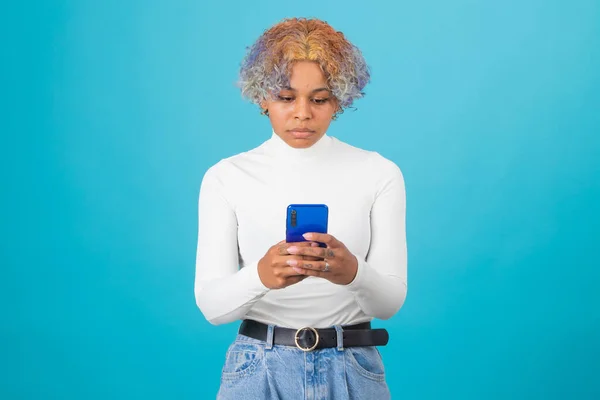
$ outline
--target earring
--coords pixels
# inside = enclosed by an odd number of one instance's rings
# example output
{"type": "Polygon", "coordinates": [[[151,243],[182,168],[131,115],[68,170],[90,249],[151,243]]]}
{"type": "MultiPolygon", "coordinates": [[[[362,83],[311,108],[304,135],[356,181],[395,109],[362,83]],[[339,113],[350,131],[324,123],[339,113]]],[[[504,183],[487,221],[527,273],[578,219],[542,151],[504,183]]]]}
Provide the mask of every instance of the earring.
{"type": "Polygon", "coordinates": [[[261,115],[265,115],[268,116],[268,109],[263,109],[261,113],[261,115]]]}

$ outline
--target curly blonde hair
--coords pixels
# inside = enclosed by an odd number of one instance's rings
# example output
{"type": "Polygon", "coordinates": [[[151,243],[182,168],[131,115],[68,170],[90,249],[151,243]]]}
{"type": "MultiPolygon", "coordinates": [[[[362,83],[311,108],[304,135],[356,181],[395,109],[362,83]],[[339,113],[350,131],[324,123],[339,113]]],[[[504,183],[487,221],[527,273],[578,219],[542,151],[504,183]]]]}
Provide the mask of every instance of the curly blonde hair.
{"type": "Polygon", "coordinates": [[[355,100],[364,96],[363,89],[370,80],[370,71],[359,49],[347,40],[342,32],[336,31],[328,23],[317,19],[292,18],[286,19],[266,30],[249,49],[241,64],[238,85],[241,89],[242,95],[255,104],[259,104],[288,86],[293,64],[298,61],[314,61],[320,65],[332,93],[338,101],[339,108],[336,114],[342,113],[344,109],[350,107],[355,100]]]}

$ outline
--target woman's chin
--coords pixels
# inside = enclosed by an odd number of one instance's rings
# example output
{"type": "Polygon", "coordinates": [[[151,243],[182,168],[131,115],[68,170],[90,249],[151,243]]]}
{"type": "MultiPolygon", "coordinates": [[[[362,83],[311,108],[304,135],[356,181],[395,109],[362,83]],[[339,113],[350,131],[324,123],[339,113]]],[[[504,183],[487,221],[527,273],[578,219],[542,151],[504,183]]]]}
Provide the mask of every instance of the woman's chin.
{"type": "Polygon", "coordinates": [[[287,142],[288,145],[295,148],[307,148],[312,146],[315,142],[314,138],[298,139],[300,138],[290,138],[287,142]]]}

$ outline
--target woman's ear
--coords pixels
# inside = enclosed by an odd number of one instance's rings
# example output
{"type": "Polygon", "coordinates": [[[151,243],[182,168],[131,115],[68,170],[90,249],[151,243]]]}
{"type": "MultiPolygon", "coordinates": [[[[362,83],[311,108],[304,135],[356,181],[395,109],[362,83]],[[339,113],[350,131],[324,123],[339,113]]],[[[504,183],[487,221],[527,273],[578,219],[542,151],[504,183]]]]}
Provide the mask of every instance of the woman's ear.
{"type": "Polygon", "coordinates": [[[259,105],[262,111],[261,112],[262,115],[268,115],[268,103],[264,100],[260,102],[259,105]]]}
{"type": "Polygon", "coordinates": [[[334,101],[335,113],[341,113],[343,111],[339,101],[337,98],[334,98],[334,101]]]}

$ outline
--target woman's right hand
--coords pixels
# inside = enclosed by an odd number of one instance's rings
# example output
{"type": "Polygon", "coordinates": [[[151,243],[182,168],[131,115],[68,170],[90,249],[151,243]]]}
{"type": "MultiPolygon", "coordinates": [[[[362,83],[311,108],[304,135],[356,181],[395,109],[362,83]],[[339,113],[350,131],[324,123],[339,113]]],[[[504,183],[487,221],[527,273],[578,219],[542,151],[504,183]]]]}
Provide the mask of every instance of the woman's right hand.
{"type": "Polygon", "coordinates": [[[262,259],[258,262],[258,274],[263,284],[270,289],[281,289],[299,282],[305,279],[308,275],[299,274],[290,266],[286,262],[292,259],[300,260],[304,259],[313,258],[306,256],[291,255],[287,252],[287,248],[292,246],[301,247],[309,247],[317,245],[309,241],[289,243],[283,240],[270,248],[262,259]]]}

